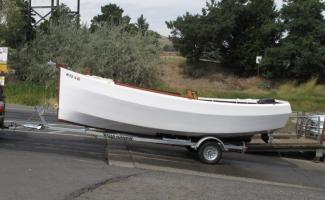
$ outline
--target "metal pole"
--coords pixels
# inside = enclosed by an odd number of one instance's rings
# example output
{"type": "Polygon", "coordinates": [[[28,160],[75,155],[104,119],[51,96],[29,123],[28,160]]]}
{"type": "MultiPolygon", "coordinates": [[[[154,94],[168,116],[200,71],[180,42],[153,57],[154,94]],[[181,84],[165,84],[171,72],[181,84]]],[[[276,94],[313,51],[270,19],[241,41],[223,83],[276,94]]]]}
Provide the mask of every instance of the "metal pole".
{"type": "Polygon", "coordinates": [[[323,142],[325,141],[325,116],[324,119],[322,131],[321,138],[320,137],[320,142],[323,146],[323,142]]]}
{"type": "Polygon", "coordinates": [[[80,27],[80,0],[77,0],[77,10],[76,14],[77,20],[76,19],[77,27],[80,27]]]}
{"type": "Polygon", "coordinates": [[[31,0],[28,0],[28,25],[30,23],[31,19],[31,0]]]}
{"type": "Polygon", "coordinates": [[[77,13],[79,16],[80,12],[80,0],[77,0],[77,13]]]}
{"type": "Polygon", "coordinates": [[[27,42],[30,38],[31,30],[30,31],[31,27],[31,16],[32,8],[31,6],[32,2],[31,1],[33,0],[28,0],[28,6],[27,4],[28,8],[26,9],[28,9],[27,13],[28,12],[27,16],[28,14],[27,21],[27,25],[28,27],[26,31],[26,40],[27,42]]]}
{"type": "Polygon", "coordinates": [[[53,13],[54,9],[54,0],[51,0],[51,13],[53,13]]]}

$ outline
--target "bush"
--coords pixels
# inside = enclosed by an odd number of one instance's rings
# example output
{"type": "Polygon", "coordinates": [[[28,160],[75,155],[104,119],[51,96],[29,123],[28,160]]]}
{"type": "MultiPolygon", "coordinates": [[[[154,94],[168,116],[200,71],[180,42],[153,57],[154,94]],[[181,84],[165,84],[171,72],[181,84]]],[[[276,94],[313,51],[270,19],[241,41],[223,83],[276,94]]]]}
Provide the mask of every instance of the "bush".
{"type": "Polygon", "coordinates": [[[29,44],[25,46],[12,55],[11,60],[15,63],[12,65],[16,72],[17,78],[23,81],[30,81],[36,83],[47,83],[50,81],[55,81],[53,70],[47,64],[49,60],[66,64],[74,70],[78,71],[82,71],[86,68],[91,68],[94,75],[110,78],[124,82],[136,84],[144,86],[151,86],[156,83],[158,72],[156,67],[159,61],[159,48],[157,45],[155,37],[148,35],[144,35],[127,32],[124,25],[115,26],[105,25],[92,33],[85,27],[78,26],[74,23],[67,20],[61,20],[60,23],[52,23],[46,32],[39,30],[34,40],[29,44]]]}

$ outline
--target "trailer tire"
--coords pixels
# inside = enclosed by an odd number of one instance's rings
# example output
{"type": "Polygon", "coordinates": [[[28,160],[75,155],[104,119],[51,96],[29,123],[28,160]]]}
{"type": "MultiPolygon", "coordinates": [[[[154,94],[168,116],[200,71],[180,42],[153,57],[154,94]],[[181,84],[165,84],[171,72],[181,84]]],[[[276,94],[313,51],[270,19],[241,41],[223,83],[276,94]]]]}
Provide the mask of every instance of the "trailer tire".
{"type": "Polygon", "coordinates": [[[217,141],[213,141],[209,140],[211,141],[207,141],[200,145],[200,146],[198,149],[198,156],[201,162],[208,164],[215,164],[219,162],[222,157],[222,150],[218,142],[217,141]]]}

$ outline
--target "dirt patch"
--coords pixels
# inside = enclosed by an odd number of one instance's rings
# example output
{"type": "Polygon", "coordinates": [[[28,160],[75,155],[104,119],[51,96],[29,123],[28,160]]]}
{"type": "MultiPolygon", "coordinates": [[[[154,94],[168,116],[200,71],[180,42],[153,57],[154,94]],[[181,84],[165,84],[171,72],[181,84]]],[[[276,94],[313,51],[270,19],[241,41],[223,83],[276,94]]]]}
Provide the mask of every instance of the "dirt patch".
{"type": "Polygon", "coordinates": [[[207,73],[197,78],[194,78],[185,73],[186,61],[185,57],[164,55],[165,56],[161,56],[163,62],[160,67],[161,77],[162,81],[171,88],[188,89],[213,90],[243,90],[252,89],[256,90],[263,80],[257,77],[243,78],[239,77],[228,71],[224,69],[216,64],[214,66],[210,66],[207,73]]]}

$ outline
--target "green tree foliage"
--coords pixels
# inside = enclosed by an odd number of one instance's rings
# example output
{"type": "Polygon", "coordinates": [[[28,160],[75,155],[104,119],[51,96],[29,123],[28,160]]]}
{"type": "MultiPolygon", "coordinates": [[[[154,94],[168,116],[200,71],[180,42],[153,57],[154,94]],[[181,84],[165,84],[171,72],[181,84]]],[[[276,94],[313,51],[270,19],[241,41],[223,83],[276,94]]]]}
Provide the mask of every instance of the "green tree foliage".
{"type": "Polygon", "coordinates": [[[29,22],[28,19],[28,8],[27,1],[21,0],[2,0],[1,6],[0,23],[0,45],[4,46],[8,46],[14,48],[21,46],[26,42],[34,38],[35,31],[32,25],[35,21],[33,17],[29,22]]]}
{"type": "Polygon", "coordinates": [[[325,21],[324,17],[325,3],[320,0],[288,0],[281,11],[281,17],[285,30],[285,36],[276,47],[267,49],[262,65],[265,71],[267,71],[271,73],[273,77],[291,77],[303,81],[315,76],[318,77],[320,81],[325,82],[325,21]]]}
{"type": "Polygon", "coordinates": [[[91,25],[90,29],[93,33],[103,25],[116,26],[123,25],[126,31],[130,33],[135,34],[141,33],[141,35],[145,35],[156,38],[155,42],[158,47],[158,40],[160,36],[157,32],[150,30],[149,29],[149,25],[143,15],[142,15],[138,18],[136,23],[129,23],[131,22],[131,18],[127,15],[123,16],[124,10],[115,4],[109,4],[102,7],[101,8],[101,14],[94,17],[91,21],[91,25]]]}
{"type": "Polygon", "coordinates": [[[115,4],[109,4],[102,7],[101,8],[101,14],[94,17],[91,21],[91,30],[94,31],[103,24],[108,24],[117,26],[121,24],[129,24],[131,20],[132,19],[128,16],[123,16],[123,14],[124,10],[115,4]]]}
{"type": "Polygon", "coordinates": [[[273,0],[223,0],[218,2],[211,0],[203,10],[201,15],[192,15],[188,13],[172,22],[167,22],[168,28],[172,29],[172,40],[176,48],[184,55],[194,61],[198,61],[203,58],[211,59],[220,61],[223,65],[237,69],[238,72],[249,74],[254,73],[256,68],[255,59],[257,55],[261,55],[266,47],[273,46],[280,37],[280,26],[275,22],[278,15],[273,0]]]}
{"type": "Polygon", "coordinates": [[[135,32],[139,33],[144,36],[145,35],[149,35],[151,37],[156,38],[155,42],[158,47],[159,45],[159,41],[157,40],[161,37],[160,34],[154,31],[149,29],[149,24],[146,19],[146,17],[145,19],[142,13],[141,16],[137,19],[137,23],[133,24],[129,24],[128,27],[128,31],[135,32]]]}
{"type": "Polygon", "coordinates": [[[41,31],[37,32],[36,38],[14,55],[16,74],[20,80],[24,80],[39,83],[44,83],[50,80],[54,80],[53,72],[47,64],[50,59],[59,63],[64,63],[76,71],[82,71],[86,68],[91,68],[94,74],[99,76],[111,78],[128,83],[132,83],[140,85],[149,86],[154,85],[158,74],[156,67],[159,61],[159,49],[155,43],[156,38],[149,35],[136,34],[126,31],[124,24],[113,26],[110,24],[103,24],[94,32],[89,31],[85,26],[80,27],[70,20],[59,18],[60,23],[50,23],[49,28],[47,32],[41,31]]]}
{"type": "Polygon", "coordinates": [[[265,55],[262,64],[262,74],[267,77],[288,78],[293,78],[303,81],[315,76],[321,81],[325,82],[325,48],[324,44],[325,36],[325,24],[324,22],[325,2],[321,0],[285,0],[285,4],[280,12],[276,10],[273,0],[223,0],[219,1],[211,0],[202,11],[202,14],[194,15],[187,13],[173,21],[167,22],[167,26],[171,29],[171,38],[176,48],[191,61],[198,61],[204,59],[219,61],[223,66],[236,69],[237,72],[244,75],[256,75],[256,69],[255,58],[259,55],[265,55]]]}
{"type": "Polygon", "coordinates": [[[199,61],[202,55],[205,46],[205,42],[202,36],[205,34],[202,27],[203,25],[200,15],[192,15],[187,12],[186,14],[178,18],[174,21],[166,22],[168,28],[173,30],[171,31],[172,36],[171,39],[174,45],[174,47],[180,51],[182,55],[186,56],[189,60],[194,62],[199,61]]]}
{"type": "Polygon", "coordinates": [[[227,1],[221,1],[217,7],[207,8],[211,11],[212,16],[217,15],[219,19],[224,19],[225,24],[220,20],[216,26],[216,34],[220,36],[217,41],[221,43],[220,50],[223,64],[229,67],[235,67],[240,73],[251,74],[255,74],[256,68],[255,60],[256,56],[264,54],[264,50],[265,48],[274,46],[276,41],[281,38],[281,26],[275,22],[278,15],[273,0],[266,0],[262,1],[258,0],[245,1],[241,0],[229,0],[227,1]],[[218,41],[218,40],[222,37],[222,41],[218,41]]]}
{"type": "Polygon", "coordinates": [[[143,35],[147,32],[148,32],[149,28],[149,25],[143,15],[142,13],[141,15],[137,20],[136,26],[139,32],[141,32],[142,36],[143,35]]]}

